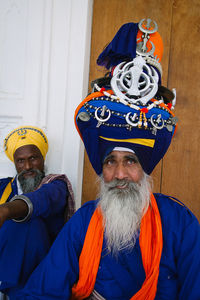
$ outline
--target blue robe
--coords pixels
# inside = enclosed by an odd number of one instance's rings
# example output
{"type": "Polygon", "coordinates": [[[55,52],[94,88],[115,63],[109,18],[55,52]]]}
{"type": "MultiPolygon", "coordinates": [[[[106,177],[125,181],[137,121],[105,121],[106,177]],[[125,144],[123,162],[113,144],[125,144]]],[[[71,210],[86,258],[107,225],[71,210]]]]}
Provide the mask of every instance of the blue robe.
{"type": "MultiPolygon", "coordinates": [[[[30,199],[33,205],[33,212],[31,217],[27,222],[17,223],[11,220],[6,221],[0,229],[0,290],[9,295],[10,300],[15,300],[16,299],[15,295],[19,289],[23,287],[28,278],[36,266],[37,266],[47,253],[53,241],[64,224],[64,212],[67,201],[68,191],[66,183],[60,180],[55,180],[47,184],[44,184],[37,190],[33,192],[24,194],[30,199]]],[[[11,178],[5,178],[0,180],[0,199],[4,190],[11,178]]],[[[7,201],[9,201],[14,195],[18,194],[16,179],[12,182],[12,191],[7,201]]]]}
{"type": "MultiPolygon", "coordinates": [[[[160,269],[157,289],[156,300],[200,300],[200,228],[199,223],[195,216],[183,205],[174,199],[161,194],[155,194],[162,222],[163,238],[163,248],[160,265],[160,269]]],[[[95,209],[97,202],[91,201],[82,206],[63,228],[51,248],[48,254],[39,266],[38,266],[29,279],[22,294],[17,299],[31,300],[32,299],[51,300],[56,299],[65,300],[70,299],[71,289],[74,283],[78,280],[79,270],[78,260],[82,249],[86,232],[92,215],[95,209]]],[[[125,250],[121,251],[117,259],[106,250],[105,239],[95,285],[95,290],[108,300],[128,300],[140,289],[145,279],[145,274],[142,262],[140,247],[138,239],[133,250],[129,251],[125,250]]]]}

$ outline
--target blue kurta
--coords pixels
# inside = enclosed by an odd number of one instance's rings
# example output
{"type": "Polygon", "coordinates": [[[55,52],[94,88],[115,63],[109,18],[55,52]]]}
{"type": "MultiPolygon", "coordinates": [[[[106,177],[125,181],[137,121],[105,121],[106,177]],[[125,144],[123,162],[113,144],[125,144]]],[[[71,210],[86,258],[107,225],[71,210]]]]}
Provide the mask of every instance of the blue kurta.
{"type": "MultiPolygon", "coordinates": [[[[163,234],[163,246],[157,290],[156,300],[171,300],[175,299],[188,300],[200,300],[200,227],[197,219],[185,206],[175,200],[161,194],[155,194],[161,217],[163,234]]],[[[65,300],[70,299],[71,289],[74,283],[78,280],[79,270],[78,260],[81,252],[88,225],[97,203],[96,201],[90,201],[77,211],[71,219],[64,227],[56,239],[48,254],[40,265],[35,270],[29,280],[22,294],[17,299],[43,299],[47,300],[56,299],[65,300]]],[[[138,240],[132,251],[123,250],[117,259],[107,252],[105,242],[104,243],[99,268],[95,285],[95,290],[108,300],[129,300],[141,287],[145,278],[140,249],[138,240]]]]}
{"type": "MultiPolygon", "coordinates": [[[[15,296],[16,291],[23,286],[34,269],[44,257],[47,253],[53,241],[58,233],[64,225],[64,212],[67,201],[68,191],[66,183],[61,180],[55,180],[47,184],[44,184],[37,190],[33,192],[25,194],[31,201],[33,205],[33,212],[31,217],[27,222],[21,223],[17,223],[11,220],[6,221],[0,229],[0,290],[8,294],[11,300],[16,299],[15,296]]],[[[0,180],[0,198],[6,186],[11,179],[12,178],[5,178],[0,180]]],[[[7,201],[9,201],[14,195],[18,194],[16,179],[12,182],[12,192],[7,201]]]]}

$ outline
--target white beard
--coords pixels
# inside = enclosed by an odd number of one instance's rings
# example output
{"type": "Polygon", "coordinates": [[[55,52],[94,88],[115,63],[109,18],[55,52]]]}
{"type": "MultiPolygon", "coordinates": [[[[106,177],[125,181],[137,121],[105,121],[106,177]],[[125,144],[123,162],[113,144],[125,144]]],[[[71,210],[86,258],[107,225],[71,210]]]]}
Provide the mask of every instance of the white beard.
{"type": "Polygon", "coordinates": [[[139,234],[139,230],[142,217],[145,213],[148,207],[150,200],[151,183],[150,176],[144,173],[142,180],[138,183],[134,183],[126,180],[115,180],[106,184],[101,178],[100,193],[100,198],[99,205],[103,213],[104,218],[105,232],[105,236],[107,243],[108,250],[113,252],[116,256],[118,252],[123,249],[126,248],[130,250],[134,247],[136,240],[139,234]],[[128,187],[124,189],[115,188],[116,185],[123,185],[128,181],[128,187]]]}

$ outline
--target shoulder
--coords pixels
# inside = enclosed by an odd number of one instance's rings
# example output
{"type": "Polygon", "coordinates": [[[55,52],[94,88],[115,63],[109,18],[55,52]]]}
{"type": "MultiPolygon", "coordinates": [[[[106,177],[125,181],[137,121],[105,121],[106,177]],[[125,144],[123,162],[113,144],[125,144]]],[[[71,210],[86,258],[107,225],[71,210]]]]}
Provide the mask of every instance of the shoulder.
{"type": "Polygon", "coordinates": [[[77,224],[81,224],[81,225],[86,231],[89,224],[91,218],[97,206],[98,201],[96,200],[93,201],[89,201],[82,205],[75,213],[67,223],[73,224],[73,225],[77,224]]]}
{"type": "Polygon", "coordinates": [[[193,214],[192,213],[188,207],[182,202],[178,199],[172,196],[166,195],[159,193],[155,193],[154,195],[156,199],[158,205],[160,210],[165,209],[174,209],[179,210],[183,212],[183,211],[189,214],[193,214]]]}
{"type": "Polygon", "coordinates": [[[46,174],[41,183],[42,184],[46,184],[57,181],[61,181],[66,183],[67,185],[70,182],[66,175],[64,174],[48,174],[47,176],[46,174]]]}
{"type": "Polygon", "coordinates": [[[78,209],[77,213],[78,213],[84,218],[91,218],[91,217],[95,210],[97,206],[98,200],[91,200],[93,201],[89,201],[85,203],[78,209]]]}
{"type": "Polygon", "coordinates": [[[72,190],[72,189],[70,181],[68,179],[65,174],[48,174],[50,175],[46,175],[42,180],[38,189],[42,188],[43,189],[58,189],[56,188],[60,189],[60,188],[69,192],[70,194],[72,190]]]}
{"type": "Polygon", "coordinates": [[[198,221],[194,214],[190,210],[189,208],[176,198],[160,194],[155,194],[155,196],[159,210],[161,219],[163,238],[163,247],[162,260],[163,264],[174,264],[175,261],[178,266],[183,265],[186,271],[188,269],[187,264],[191,262],[191,268],[192,266],[192,261],[196,261],[199,267],[199,261],[200,235],[200,226],[198,221]]]}
{"type": "Polygon", "coordinates": [[[92,216],[94,211],[96,207],[96,201],[88,201],[79,208],[64,226],[62,231],[63,236],[66,236],[76,243],[78,243],[81,245],[83,244],[86,232],[92,216]]]}
{"type": "Polygon", "coordinates": [[[185,204],[176,198],[171,196],[169,196],[162,194],[154,194],[154,195],[156,199],[160,214],[162,222],[162,223],[171,224],[176,228],[176,227],[181,226],[184,228],[188,226],[192,223],[196,223],[199,224],[197,218],[185,204]]]}
{"type": "Polygon", "coordinates": [[[0,184],[5,184],[11,181],[12,179],[12,177],[9,177],[5,178],[1,178],[0,180],[0,184]]]}
{"type": "Polygon", "coordinates": [[[6,177],[8,178],[4,178],[0,179],[0,189],[4,189],[7,185],[10,181],[11,183],[12,177],[6,177]]]}
{"type": "MultiPolygon", "coordinates": [[[[12,178],[13,177],[6,177],[8,178],[4,178],[0,179],[0,197],[1,197],[5,189],[9,182],[11,182],[12,178]]],[[[13,182],[12,185],[12,189],[14,185],[15,185],[17,184],[13,182]]]]}
{"type": "Polygon", "coordinates": [[[89,209],[95,209],[98,203],[98,200],[90,200],[92,201],[88,201],[83,204],[80,209],[84,209],[82,210],[89,209]]]}
{"type": "Polygon", "coordinates": [[[48,174],[50,175],[46,175],[42,180],[38,188],[38,190],[42,188],[43,189],[47,189],[64,188],[66,191],[67,189],[67,184],[66,180],[64,180],[62,175],[52,174],[48,174]]]}

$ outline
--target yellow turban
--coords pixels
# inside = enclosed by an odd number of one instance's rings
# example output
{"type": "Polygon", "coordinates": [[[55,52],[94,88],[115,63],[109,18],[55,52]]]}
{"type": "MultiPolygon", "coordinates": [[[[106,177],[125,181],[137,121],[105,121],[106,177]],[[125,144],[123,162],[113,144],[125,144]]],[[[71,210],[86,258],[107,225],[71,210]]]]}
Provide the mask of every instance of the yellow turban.
{"type": "Polygon", "coordinates": [[[9,133],[6,137],[4,141],[4,150],[6,154],[11,161],[14,161],[14,154],[17,149],[23,146],[30,145],[35,145],[40,151],[45,161],[45,157],[48,150],[48,142],[47,138],[45,134],[40,128],[31,126],[20,126],[9,133]]]}

